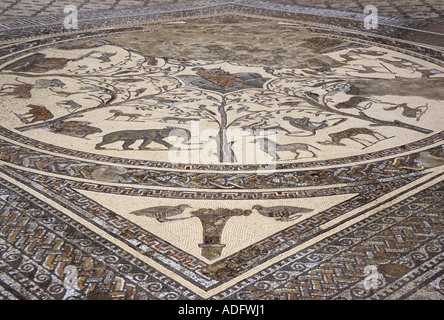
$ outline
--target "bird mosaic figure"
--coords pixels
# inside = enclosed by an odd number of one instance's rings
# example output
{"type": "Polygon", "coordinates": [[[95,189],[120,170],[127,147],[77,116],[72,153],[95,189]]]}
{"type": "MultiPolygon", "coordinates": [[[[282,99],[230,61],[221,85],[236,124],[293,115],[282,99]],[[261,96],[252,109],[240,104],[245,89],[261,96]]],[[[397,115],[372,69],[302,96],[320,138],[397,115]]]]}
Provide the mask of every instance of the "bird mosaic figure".
{"type": "Polygon", "coordinates": [[[155,218],[160,222],[165,222],[169,220],[168,217],[176,216],[182,214],[186,209],[191,207],[188,205],[179,205],[177,206],[158,206],[134,211],[129,214],[131,214],[139,216],[145,216],[155,218]]]}
{"type": "Polygon", "coordinates": [[[271,217],[278,218],[275,220],[286,221],[290,221],[299,218],[302,214],[312,212],[313,209],[304,208],[300,207],[288,206],[281,206],[265,207],[258,205],[254,205],[253,209],[258,211],[262,215],[266,217],[271,217]]]}

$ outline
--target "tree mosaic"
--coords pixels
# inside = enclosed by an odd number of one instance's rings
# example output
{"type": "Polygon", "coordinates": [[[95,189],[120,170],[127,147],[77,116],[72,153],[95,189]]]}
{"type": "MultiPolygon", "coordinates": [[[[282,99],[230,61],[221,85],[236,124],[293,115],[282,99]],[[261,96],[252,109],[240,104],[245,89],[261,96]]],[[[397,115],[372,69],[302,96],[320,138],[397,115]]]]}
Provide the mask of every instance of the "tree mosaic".
{"type": "Polygon", "coordinates": [[[17,59],[3,66],[0,71],[2,75],[0,97],[3,109],[8,110],[5,99],[14,99],[14,111],[7,117],[13,117],[19,132],[38,130],[94,141],[92,150],[106,150],[108,144],[119,142],[124,150],[132,150],[131,146],[140,141],[138,150],[162,150],[177,149],[177,145],[167,142],[170,133],[176,129],[175,135],[183,138],[179,147],[188,150],[203,150],[202,144],[208,143],[207,157],[217,163],[243,163],[242,143],[251,144],[275,161],[316,158],[324,152],[324,146],[344,146],[350,143],[365,149],[410,130],[424,136],[435,131],[422,125],[421,119],[433,108],[428,102],[421,103],[409,95],[432,101],[440,101],[440,96],[433,95],[436,83],[443,80],[442,71],[381,49],[352,47],[321,54],[320,58],[328,59],[330,63],[324,67],[305,65],[298,69],[246,66],[241,68],[226,61],[204,61],[151,57],[133,49],[95,40],[87,42],[61,46],[56,49],[37,52],[17,59]],[[190,131],[193,122],[212,131],[203,141],[190,131]],[[390,92],[380,92],[381,83],[390,88],[390,92]],[[413,92],[416,83],[427,89],[413,92]],[[380,128],[390,128],[390,136],[380,128]],[[279,157],[280,152],[289,152],[286,157],[279,157]],[[156,149],[152,142],[162,145],[156,149]],[[109,131],[110,122],[115,130],[109,131]]]}

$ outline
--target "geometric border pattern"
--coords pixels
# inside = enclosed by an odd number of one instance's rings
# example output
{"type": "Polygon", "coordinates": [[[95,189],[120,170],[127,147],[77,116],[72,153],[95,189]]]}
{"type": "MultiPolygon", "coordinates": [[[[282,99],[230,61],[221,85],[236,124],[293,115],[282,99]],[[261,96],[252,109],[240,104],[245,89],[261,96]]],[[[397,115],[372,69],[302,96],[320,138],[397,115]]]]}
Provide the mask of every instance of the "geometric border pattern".
{"type": "MultiPolygon", "coordinates": [[[[278,165],[276,169],[297,169],[308,168],[319,173],[329,171],[315,166],[341,165],[349,169],[355,161],[376,161],[367,165],[384,164],[392,170],[392,176],[367,177],[368,171],[347,187],[334,186],[338,181],[325,184],[318,190],[298,190],[261,192],[227,191],[217,187],[213,190],[183,191],[168,185],[164,189],[153,190],[153,185],[137,183],[137,187],[97,183],[66,169],[69,163],[85,168],[96,165],[96,161],[146,168],[212,170],[242,170],[261,169],[257,166],[191,165],[177,165],[100,156],[41,143],[0,127],[0,135],[30,147],[25,148],[5,140],[1,140],[0,195],[0,297],[4,299],[162,299],[184,299],[195,300],[200,298],[241,300],[246,299],[406,299],[412,292],[414,280],[425,286],[432,282],[437,293],[444,294],[443,272],[444,216],[441,209],[444,189],[440,167],[433,173],[414,166],[419,152],[401,158],[402,154],[429,147],[429,151],[442,151],[442,147],[432,147],[443,140],[444,131],[401,147],[344,159],[278,165]],[[279,199],[357,193],[358,195],[217,262],[225,267],[218,273],[205,272],[213,267],[142,230],[106,208],[82,195],[79,189],[122,195],[195,199],[279,199]],[[402,188],[402,201],[390,198],[324,231],[318,226],[374,201],[385,194],[402,188]],[[363,285],[368,265],[378,265],[385,282],[376,289],[366,289],[363,285]],[[76,267],[79,276],[78,291],[69,291],[64,285],[66,265],[76,267]],[[172,275],[175,271],[199,290],[193,291],[172,275]],[[282,254],[299,246],[303,249],[281,259],[282,254]],[[127,250],[114,243],[112,235],[117,236],[127,250]],[[30,155],[44,159],[41,163],[29,161],[30,155]],[[414,193],[409,183],[425,190],[414,193]],[[162,265],[167,272],[156,270],[154,263],[162,265]],[[51,200],[52,205],[40,200],[40,195],[51,200]],[[261,263],[265,265],[259,272],[254,269],[261,263]],[[68,156],[51,156],[49,151],[68,156]],[[387,205],[385,209],[378,209],[381,204],[387,205]]],[[[80,32],[66,33],[60,25],[34,26],[25,31],[20,28],[0,31],[5,40],[15,40],[20,33],[20,43],[5,44],[0,48],[1,64],[16,57],[15,50],[33,51],[76,36],[80,38],[110,34],[120,30],[144,30],[150,24],[230,14],[288,22],[321,33],[328,29],[332,37],[350,38],[361,43],[378,42],[381,46],[408,52],[415,56],[444,66],[444,51],[363,32],[359,34],[349,30],[362,30],[362,19],[341,19],[338,28],[333,29],[321,24],[333,22],[342,15],[337,12],[313,20],[313,12],[303,12],[295,6],[271,5],[255,1],[204,1],[160,7],[134,17],[131,25],[123,26],[128,17],[115,17],[107,29],[96,31],[102,21],[83,21],[80,32]],[[23,39],[46,33],[42,39],[23,39]]],[[[393,34],[391,23],[401,23],[382,17],[379,35],[393,34]]],[[[273,186],[265,180],[257,182],[262,188],[273,186]]],[[[109,15],[102,18],[109,21],[109,15]]]]}

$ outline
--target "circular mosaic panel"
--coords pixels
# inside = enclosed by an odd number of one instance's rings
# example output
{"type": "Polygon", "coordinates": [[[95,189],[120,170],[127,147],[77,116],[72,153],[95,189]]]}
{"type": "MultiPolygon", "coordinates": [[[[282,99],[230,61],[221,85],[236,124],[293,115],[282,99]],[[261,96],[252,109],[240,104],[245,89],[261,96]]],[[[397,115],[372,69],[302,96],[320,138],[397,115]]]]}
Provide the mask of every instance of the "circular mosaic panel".
{"type": "Polygon", "coordinates": [[[219,24],[191,21],[139,31],[130,31],[95,39],[69,41],[47,48],[26,52],[2,65],[1,92],[2,115],[0,124],[16,133],[48,144],[94,154],[164,163],[183,164],[275,165],[350,157],[402,146],[433,135],[442,130],[440,105],[443,99],[441,87],[444,81],[444,70],[440,65],[421,59],[407,51],[354,41],[348,37],[334,37],[295,26],[258,20],[238,21],[221,19],[219,24]]]}

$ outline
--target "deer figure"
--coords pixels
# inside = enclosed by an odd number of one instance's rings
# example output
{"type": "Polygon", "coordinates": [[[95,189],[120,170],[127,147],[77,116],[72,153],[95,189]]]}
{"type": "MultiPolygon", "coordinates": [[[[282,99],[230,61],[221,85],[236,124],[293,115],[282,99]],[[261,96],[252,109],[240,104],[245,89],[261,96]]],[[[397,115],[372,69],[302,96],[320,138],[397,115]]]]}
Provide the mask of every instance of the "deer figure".
{"type": "Polygon", "coordinates": [[[362,141],[364,141],[371,144],[371,141],[364,139],[360,138],[356,138],[356,136],[361,135],[369,135],[380,141],[384,139],[388,139],[387,137],[373,130],[366,128],[351,128],[339,132],[331,133],[328,135],[331,139],[331,141],[328,140],[323,142],[317,142],[323,145],[328,145],[347,146],[341,142],[344,139],[349,139],[359,143],[365,147],[370,146],[362,141]]]}

